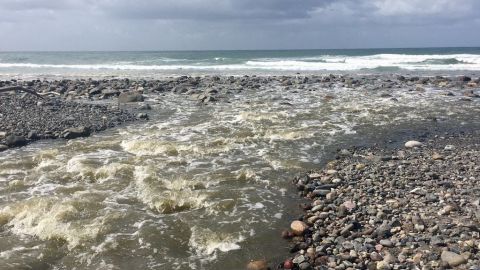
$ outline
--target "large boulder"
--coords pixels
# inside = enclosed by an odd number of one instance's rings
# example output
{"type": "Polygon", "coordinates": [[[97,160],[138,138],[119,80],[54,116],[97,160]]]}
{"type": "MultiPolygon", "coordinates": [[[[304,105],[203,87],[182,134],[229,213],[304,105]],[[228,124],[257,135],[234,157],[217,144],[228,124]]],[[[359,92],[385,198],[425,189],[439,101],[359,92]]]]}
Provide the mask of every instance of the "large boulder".
{"type": "Polygon", "coordinates": [[[27,140],[24,137],[20,136],[12,135],[10,135],[5,138],[5,144],[10,147],[16,147],[23,146],[27,144],[27,140]]]}
{"type": "Polygon", "coordinates": [[[73,139],[81,137],[86,137],[90,136],[91,133],[90,128],[81,126],[83,127],[71,128],[67,129],[62,133],[62,137],[66,139],[73,139]]]}
{"type": "Polygon", "coordinates": [[[137,92],[122,92],[118,97],[118,102],[121,103],[139,102],[143,102],[144,100],[144,98],[142,94],[137,92]]]}

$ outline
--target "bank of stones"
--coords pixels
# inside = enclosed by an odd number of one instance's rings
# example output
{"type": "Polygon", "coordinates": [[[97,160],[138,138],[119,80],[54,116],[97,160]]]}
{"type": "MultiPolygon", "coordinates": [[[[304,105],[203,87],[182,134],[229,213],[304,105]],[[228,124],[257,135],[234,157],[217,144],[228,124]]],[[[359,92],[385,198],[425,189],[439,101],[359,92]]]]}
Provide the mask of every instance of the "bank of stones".
{"type": "Polygon", "coordinates": [[[294,183],[300,195],[310,200],[301,206],[305,213],[292,223],[295,233],[288,230],[282,233],[282,237],[290,239],[292,256],[275,267],[281,269],[480,269],[480,187],[480,141],[478,133],[450,138],[438,138],[425,142],[417,147],[392,150],[379,149],[347,150],[340,151],[337,159],[332,161],[322,170],[310,172],[295,179],[294,183]],[[299,221],[307,227],[299,226],[299,221]],[[303,230],[300,236],[298,227],[303,230]]]}

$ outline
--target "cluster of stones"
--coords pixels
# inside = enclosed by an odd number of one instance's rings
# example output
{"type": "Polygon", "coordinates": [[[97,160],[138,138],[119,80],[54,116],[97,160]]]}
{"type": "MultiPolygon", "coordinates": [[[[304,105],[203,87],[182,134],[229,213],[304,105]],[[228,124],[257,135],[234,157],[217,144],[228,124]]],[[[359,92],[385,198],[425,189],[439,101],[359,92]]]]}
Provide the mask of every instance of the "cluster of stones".
{"type": "MultiPolygon", "coordinates": [[[[276,269],[432,269],[478,269],[480,265],[480,190],[478,185],[480,178],[480,143],[477,134],[468,137],[454,138],[441,138],[425,143],[414,141],[407,142],[404,149],[389,150],[381,149],[341,150],[336,160],[329,163],[324,170],[311,172],[293,180],[300,194],[311,201],[301,205],[305,213],[291,223],[291,228],[282,232],[282,238],[291,239],[293,245],[290,251],[294,256],[277,265],[276,269]]],[[[268,269],[265,263],[263,268],[250,269],[268,269]]]]}
{"type": "Polygon", "coordinates": [[[413,91],[424,91],[426,87],[434,87],[447,90],[445,95],[456,95],[455,91],[448,91],[449,89],[462,90],[461,95],[470,98],[478,97],[474,90],[480,87],[480,78],[473,78],[466,76],[448,76],[424,77],[381,74],[383,75],[331,75],[265,76],[210,76],[194,77],[190,76],[168,77],[160,79],[107,79],[97,80],[93,79],[59,80],[38,80],[24,81],[16,80],[0,81],[0,88],[11,86],[22,86],[26,88],[33,89],[42,95],[59,96],[69,99],[89,99],[98,100],[118,97],[122,92],[153,93],[159,93],[170,92],[188,95],[193,99],[206,103],[219,100],[232,93],[236,93],[246,89],[253,90],[263,87],[275,85],[281,86],[287,89],[311,90],[309,86],[314,85],[320,87],[338,87],[359,88],[367,90],[386,90],[394,88],[407,88],[413,91]]]}
{"type": "Polygon", "coordinates": [[[0,152],[10,148],[23,146],[34,141],[44,139],[54,139],[58,138],[71,139],[89,136],[92,132],[96,132],[128,122],[136,120],[137,116],[131,112],[109,105],[89,104],[63,100],[56,98],[40,99],[35,96],[27,94],[20,95],[15,94],[0,96],[0,152]]]}

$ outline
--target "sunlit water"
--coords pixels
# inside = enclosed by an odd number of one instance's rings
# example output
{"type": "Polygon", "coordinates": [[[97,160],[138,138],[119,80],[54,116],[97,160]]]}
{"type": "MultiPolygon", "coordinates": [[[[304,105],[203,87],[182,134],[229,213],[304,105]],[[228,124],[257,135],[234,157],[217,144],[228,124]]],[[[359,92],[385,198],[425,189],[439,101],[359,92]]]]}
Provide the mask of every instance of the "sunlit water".
{"type": "Polygon", "coordinates": [[[368,135],[385,132],[399,126],[422,123],[433,117],[446,121],[469,124],[479,121],[479,101],[459,101],[459,96],[445,97],[442,90],[429,89],[425,92],[410,92],[400,89],[387,91],[397,100],[379,97],[382,92],[343,88],[319,89],[311,85],[303,90],[271,87],[240,92],[234,89],[229,101],[201,107],[186,97],[173,94],[150,96],[148,102],[155,106],[149,122],[139,123],[98,134],[88,138],[69,141],[42,142],[0,154],[0,269],[16,269],[22,267],[37,269],[242,269],[248,260],[258,258],[277,258],[286,253],[285,245],[279,238],[279,231],[288,224],[287,216],[294,215],[295,194],[290,188],[291,177],[296,173],[317,167],[327,158],[327,149],[354,141],[360,133],[368,135]]]}

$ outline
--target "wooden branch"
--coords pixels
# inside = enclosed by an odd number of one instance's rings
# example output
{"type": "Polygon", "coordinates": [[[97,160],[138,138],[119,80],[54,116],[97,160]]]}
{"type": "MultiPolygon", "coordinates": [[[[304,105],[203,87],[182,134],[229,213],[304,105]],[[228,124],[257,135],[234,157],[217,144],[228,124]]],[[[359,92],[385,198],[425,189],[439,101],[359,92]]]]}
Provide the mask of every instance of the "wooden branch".
{"type": "Polygon", "coordinates": [[[42,99],[46,99],[44,97],[40,95],[36,92],[32,90],[19,86],[10,86],[12,87],[8,87],[0,88],[0,93],[4,92],[15,91],[22,91],[28,93],[29,93],[38,97],[42,99]]]}

